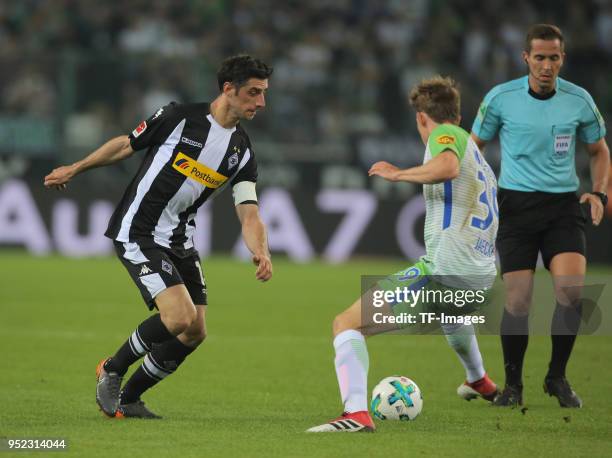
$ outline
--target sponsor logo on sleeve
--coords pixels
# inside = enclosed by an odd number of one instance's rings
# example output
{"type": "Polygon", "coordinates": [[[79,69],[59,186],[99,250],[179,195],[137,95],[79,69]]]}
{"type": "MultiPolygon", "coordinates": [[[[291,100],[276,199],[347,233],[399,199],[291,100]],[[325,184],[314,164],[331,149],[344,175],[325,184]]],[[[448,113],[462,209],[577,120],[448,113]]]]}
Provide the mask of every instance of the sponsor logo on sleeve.
{"type": "Polygon", "coordinates": [[[228,178],[214,170],[199,162],[180,152],[179,152],[173,162],[172,167],[181,174],[211,189],[215,189],[222,185],[228,178]]]}
{"type": "Polygon", "coordinates": [[[478,112],[478,116],[482,122],[483,118],[484,119],[486,112],[487,108],[487,104],[483,101],[480,106],[478,112]]]}
{"type": "Polygon", "coordinates": [[[597,107],[595,105],[594,109],[596,117],[601,127],[603,128],[605,124],[604,119],[597,107]]]}
{"type": "Polygon", "coordinates": [[[441,135],[436,138],[436,142],[439,144],[448,145],[448,144],[452,144],[456,142],[455,137],[451,135],[441,135]]]}
{"type": "Polygon", "coordinates": [[[146,129],[147,128],[147,124],[146,121],[142,121],[132,132],[132,136],[135,138],[139,137],[146,129]]]}

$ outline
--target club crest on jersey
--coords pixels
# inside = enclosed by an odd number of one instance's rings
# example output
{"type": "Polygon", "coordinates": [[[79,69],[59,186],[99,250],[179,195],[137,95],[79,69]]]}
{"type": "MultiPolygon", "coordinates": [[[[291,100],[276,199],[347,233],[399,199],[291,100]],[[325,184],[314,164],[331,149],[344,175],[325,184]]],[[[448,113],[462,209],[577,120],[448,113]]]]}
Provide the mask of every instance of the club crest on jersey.
{"type": "Polygon", "coordinates": [[[146,130],[147,126],[147,125],[146,121],[142,121],[132,132],[132,135],[135,139],[136,138],[140,135],[146,130]]]}
{"type": "Polygon", "coordinates": [[[211,189],[215,189],[222,185],[227,179],[227,177],[199,162],[180,152],[179,151],[171,166],[181,174],[211,189]]]}
{"type": "Polygon", "coordinates": [[[238,153],[235,153],[231,155],[228,160],[228,169],[230,170],[238,164],[239,160],[239,158],[238,153]]]}
{"type": "Polygon", "coordinates": [[[450,135],[441,135],[436,138],[436,142],[440,144],[452,144],[456,142],[455,137],[454,137],[450,135]]]}

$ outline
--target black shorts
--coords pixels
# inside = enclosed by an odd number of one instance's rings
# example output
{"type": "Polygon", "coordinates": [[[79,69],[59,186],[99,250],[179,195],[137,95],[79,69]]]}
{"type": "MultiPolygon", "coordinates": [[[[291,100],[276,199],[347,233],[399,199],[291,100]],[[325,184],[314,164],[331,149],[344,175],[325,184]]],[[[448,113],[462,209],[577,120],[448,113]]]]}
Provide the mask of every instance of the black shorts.
{"type": "Polygon", "coordinates": [[[498,196],[499,208],[499,227],[496,244],[501,264],[501,273],[530,269],[535,270],[539,251],[541,253],[545,267],[549,269],[552,258],[558,253],[574,252],[586,255],[585,225],[586,219],[575,192],[563,193],[525,192],[504,189],[500,188],[498,196]]]}
{"type": "Polygon", "coordinates": [[[207,295],[206,286],[198,255],[196,254],[182,258],[175,255],[171,250],[158,246],[154,248],[141,248],[137,243],[123,243],[114,241],[115,249],[120,260],[127,270],[135,284],[139,289],[144,300],[150,310],[156,309],[155,297],[166,288],[179,284],[184,284],[189,293],[194,305],[207,305],[207,295]]]}

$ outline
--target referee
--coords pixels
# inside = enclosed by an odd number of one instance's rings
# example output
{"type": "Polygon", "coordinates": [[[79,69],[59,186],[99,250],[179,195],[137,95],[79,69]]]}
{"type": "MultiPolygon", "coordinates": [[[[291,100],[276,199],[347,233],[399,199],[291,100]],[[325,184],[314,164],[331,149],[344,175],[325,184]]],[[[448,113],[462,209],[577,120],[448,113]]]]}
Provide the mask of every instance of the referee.
{"type": "Polygon", "coordinates": [[[558,77],[565,58],[563,35],[557,26],[537,23],[528,30],[523,56],[528,68],[528,75],[494,87],[484,98],[472,128],[472,136],[480,149],[499,132],[502,156],[498,195],[500,218],[497,246],[506,293],[506,302],[500,330],[506,377],[505,389],[493,401],[498,406],[522,405],[522,366],[528,342],[528,317],[531,304],[535,268],[539,252],[551,274],[555,290],[556,306],[551,323],[552,353],[544,385],[545,392],[557,398],[561,407],[582,407],[582,402],[565,377],[566,368],[580,324],[581,311],[580,294],[586,270],[584,226],[586,222],[580,204],[589,203],[592,225],[600,224],[607,201],[606,191],[610,164],[609,149],[604,138],[606,133],[604,121],[589,93],[582,88],[558,77]],[[575,168],[575,150],[578,139],[585,144],[590,157],[592,192],[576,196],[579,183],[575,168]]]}
{"type": "Polygon", "coordinates": [[[45,187],[63,189],[73,176],[95,167],[109,165],[129,157],[137,150],[145,150],[140,167],[111,218],[105,235],[113,240],[118,257],[139,289],[149,309],[159,311],[142,322],[112,357],[102,360],[97,368],[96,400],[101,410],[109,417],[161,418],[144,405],[140,395],[176,370],[202,342],[206,334],[205,319],[207,291],[199,258],[193,242],[197,208],[227,185],[231,186],[245,244],[252,253],[258,281],[267,281],[273,275],[265,228],[259,216],[256,191],[257,165],[249,137],[240,124],[241,119],[251,120],[265,105],[265,95],[272,69],[261,61],[245,55],[226,58],[217,74],[220,93],[212,103],[168,104],[137,126],[131,133],[110,140],[81,161],[55,169],[45,179],[45,187]],[[122,380],[129,367],[142,357],[143,362],[121,389],[122,380]]]}

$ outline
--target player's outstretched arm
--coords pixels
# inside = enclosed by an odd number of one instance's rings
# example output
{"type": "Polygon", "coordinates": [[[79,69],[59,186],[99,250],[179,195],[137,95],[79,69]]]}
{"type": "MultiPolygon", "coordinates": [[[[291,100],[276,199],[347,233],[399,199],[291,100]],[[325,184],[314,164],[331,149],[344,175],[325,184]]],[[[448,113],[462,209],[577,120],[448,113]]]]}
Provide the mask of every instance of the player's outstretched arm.
{"type": "Polygon", "coordinates": [[[453,151],[446,150],[433,158],[423,165],[403,170],[387,162],[383,161],[378,162],[373,165],[368,172],[369,176],[379,176],[390,181],[403,181],[421,184],[432,184],[454,179],[459,175],[460,167],[459,159],[453,151]]]}
{"type": "MultiPolygon", "coordinates": [[[[591,179],[593,184],[592,191],[597,192],[606,193],[608,188],[608,182],[610,167],[610,151],[604,137],[597,142],[592,144],[587,144],[587,151],[591,157],[590,162],[591,179]]],[[[588,202],[591,209],[592,224],[596,226],[600,224],[604,211],[603,205],[600,198],[593,194],[589,193],[584,193],[580,198],[580,203],[588,202]]]]}
{"type": "Polygon", "coordinates": [[[110,140],[85,158],[71,165],[58,167],[45,177],[44,182],[44,186],[48,188],[54,188],[60,190],[65,188],[67,183],[76,175],[92,168],[108,165],[124,159],[130,156],[134,151],[131,146],[127,135],[123,135],[110,140]]]}
{"type": "Polygon", "coordinates": [[[272,277],[273,269],[267,241],[267,235],[265,226],[260,217],[257,204],[247,203],[236,205],[237,214],[242,226],[242,235],[248,249],[251,250],[253,263],[257,266],[256,274],[256,278],[263,282],[267,281],[272,277]]]}

